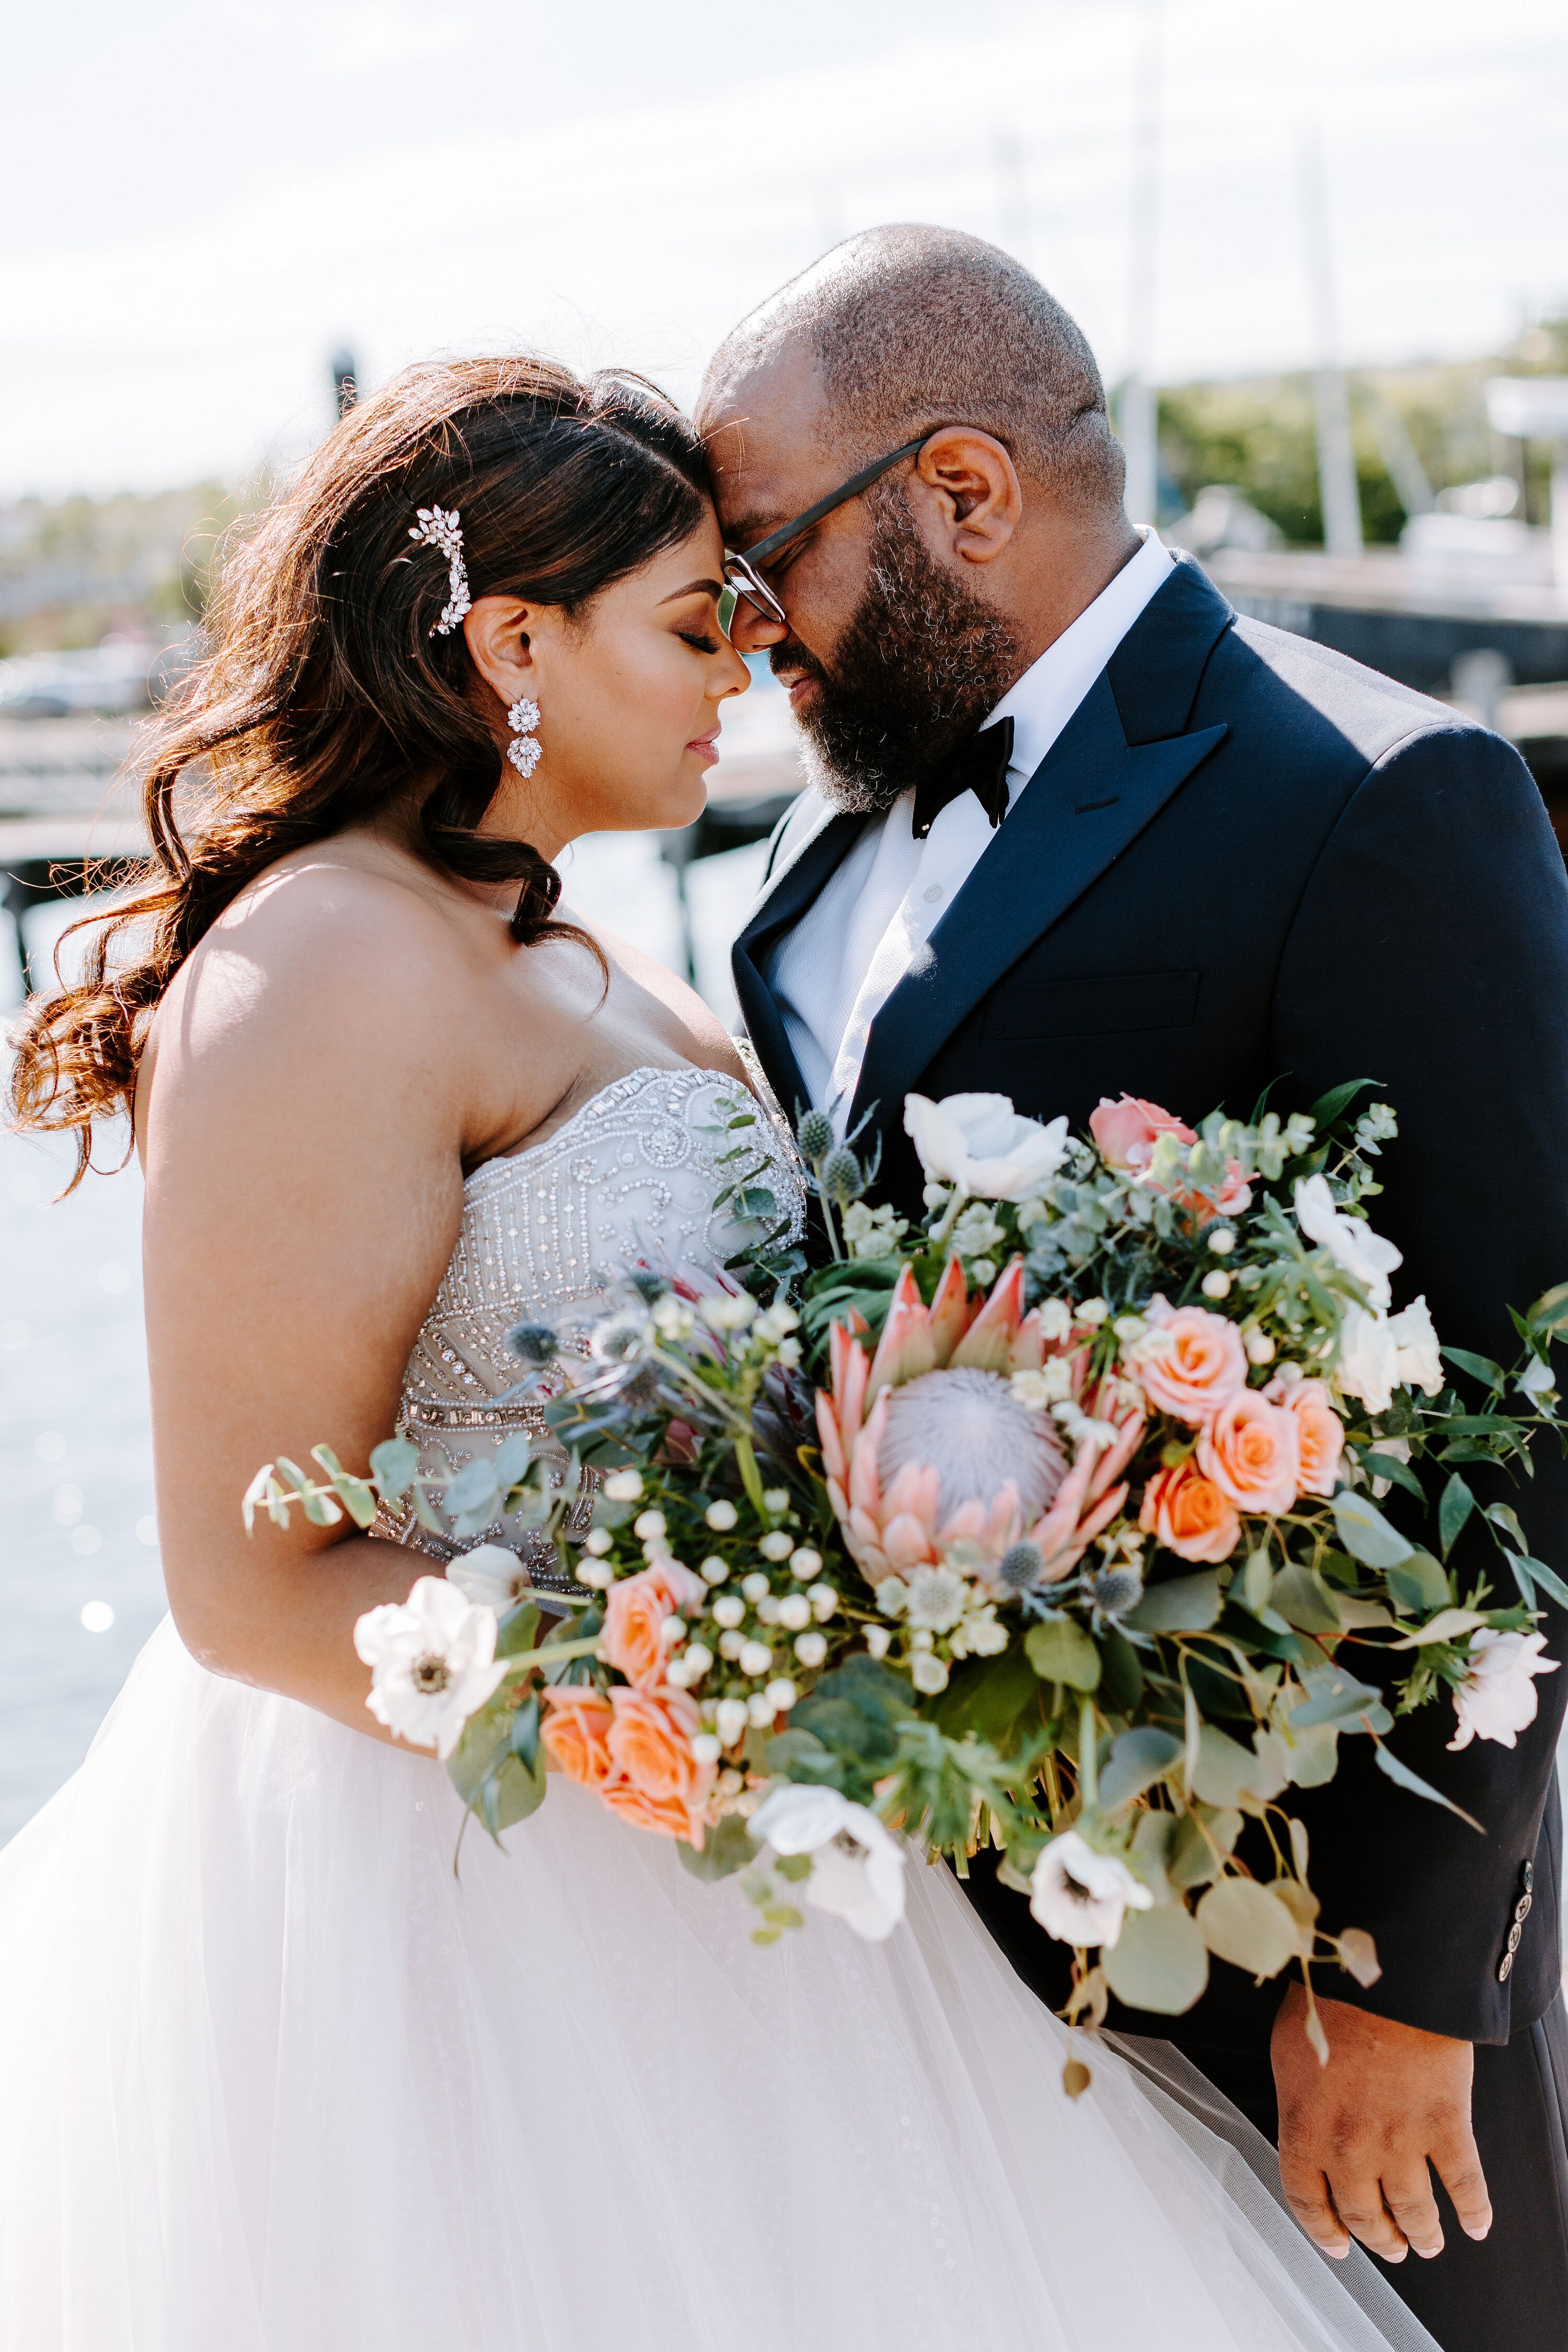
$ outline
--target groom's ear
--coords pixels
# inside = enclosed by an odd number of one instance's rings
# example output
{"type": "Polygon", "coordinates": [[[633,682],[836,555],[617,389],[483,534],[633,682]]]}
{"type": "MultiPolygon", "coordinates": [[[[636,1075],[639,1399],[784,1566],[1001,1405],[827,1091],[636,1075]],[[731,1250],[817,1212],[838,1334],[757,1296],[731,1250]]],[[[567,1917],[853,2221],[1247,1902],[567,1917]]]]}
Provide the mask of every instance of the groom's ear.
{"type": "Polygon", "coordinates": [[[939,429],[925,442],[917,460],[910,498],[926,529],[945,538],[953,554],[965,562],[984,564],[994,561],[1009,545],[1023,516],[1025,498],[1010,453],[997,438],[977,428],[956,425],[939,429]]]}

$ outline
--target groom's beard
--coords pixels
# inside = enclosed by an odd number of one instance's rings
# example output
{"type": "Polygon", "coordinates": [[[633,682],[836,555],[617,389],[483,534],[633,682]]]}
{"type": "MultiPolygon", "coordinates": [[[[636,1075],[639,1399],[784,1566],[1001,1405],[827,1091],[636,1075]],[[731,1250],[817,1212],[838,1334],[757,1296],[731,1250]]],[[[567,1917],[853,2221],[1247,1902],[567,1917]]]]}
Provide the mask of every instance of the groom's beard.
{"type": "Polygon", "coordinates": [[[802,722],[808,775],[823,794],[846,813],[881,813],[938,765],[986,717],[1021,671],[1018,642],[1003,618],[933,562],[910,517],[900,488],[877,499],[867,590],[827,666],[790,638],[770,650],[773,668],[797,668],[816,680],[816,692],[802,722]]]}

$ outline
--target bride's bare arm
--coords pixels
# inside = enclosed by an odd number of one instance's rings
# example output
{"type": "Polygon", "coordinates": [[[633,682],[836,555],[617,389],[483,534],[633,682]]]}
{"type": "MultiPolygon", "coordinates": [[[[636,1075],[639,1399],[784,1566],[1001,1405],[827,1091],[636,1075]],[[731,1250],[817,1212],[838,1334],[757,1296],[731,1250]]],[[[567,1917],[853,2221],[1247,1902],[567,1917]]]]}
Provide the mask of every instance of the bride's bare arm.
{"type": "Polygon", "coordinates": [[[370,1679],[352,1645],[354,1619],[378,1602],[405,1597],[417,1570],[405,1551],[341,1529],[242,1528],[239,1499],[257,1467],[279,1453],[306,1463],[311,1444],[329,1441],[353,1468],[394,1428],[402,1370],[455,1244],[461,1213],[461,1156],[473,1118],[473,1074],[449,926],[412,891],[330,867],[281,877],[215,929],[184,970],[160,1014],[155,1055],[139,1108],[146,1169],[144,1252],[159,1526],[170,1603],[185,1645],[213,1671],[297,1697],[373,1736],[381,1736],[363,1704],[370,1679]]]}

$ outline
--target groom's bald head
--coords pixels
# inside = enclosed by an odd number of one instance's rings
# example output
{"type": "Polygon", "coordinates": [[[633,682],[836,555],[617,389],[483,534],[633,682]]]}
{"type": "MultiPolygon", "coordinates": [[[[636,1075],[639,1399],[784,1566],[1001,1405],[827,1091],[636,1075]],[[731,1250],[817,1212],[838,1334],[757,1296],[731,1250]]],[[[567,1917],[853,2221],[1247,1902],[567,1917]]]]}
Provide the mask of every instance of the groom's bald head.
{"type": "Polygon", "coordinates": [[[1007,449],[1020,475],[1067,502],[1120,508],[1124,468],[1096,362],[1078,325],[1032,274],[1006,253],[973,236],[938,227],[902,224],[868,230],[842,243],[771,297],[731,331],[709,364],[698,416],[722,473],[733,463],[725,441],[744,436],[747,413],[769,406],[787,384],[796,424],[826,455],[843,456],[846,473],[935,423],[960,422],[989,431],[1007,449]]]}
{"type": "Polygon", "coordinates": [[[761,560],[783,617],[742,596],[731,629],[744,653],[764,651],[789,694],[816,782],[846,808],[886,807],[974,728],[1040,652],[1097,596],[1138,544],[1121,509],[1123,467],[1093,356],[1075,323],[1027,270],[996,247],[954,231],[910,226],[879,228],[847,240],[780,290],[732,331],[710,362],[698,409],[726,541],[752,551],[868,465],[918,440],[921,447],[761,560]]]}

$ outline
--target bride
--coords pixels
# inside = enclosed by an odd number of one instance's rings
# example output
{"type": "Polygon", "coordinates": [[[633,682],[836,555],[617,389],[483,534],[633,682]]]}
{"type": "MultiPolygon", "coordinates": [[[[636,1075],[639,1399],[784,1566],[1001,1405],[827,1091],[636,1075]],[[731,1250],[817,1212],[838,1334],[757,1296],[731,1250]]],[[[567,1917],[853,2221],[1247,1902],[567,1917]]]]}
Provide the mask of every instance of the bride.
{"type": "Polygon", "coordinates": [[[913,1870],[909,1927],[877,1946],[825,1919],[773,1951],[749,1946],[742,1903],[565,1784],[501,1852],[471,1836],[454,1875],[459,1801],[430,1755],[391,1745],[369,1711],[353,1623],[426,1571],[404,1527],[242,1530],[238,1499],[259,1462],[330,1436],[352,1463],[401,1422],[454,1457],[496,1443],[513,1373],[503,1334],[530,1313],[590,1310],[619,1262],[652,1251],[710,1265],[731,1246],[713,1216],[717,1115],[751,1083],[730,1039],[693,993],[625,944],[556,914],[555,856],[585,832],[685,825],[700,813],[723,702],[748,681],[719,624],[722,551],[696,436],[648,385],[512,359],[416,368],[350,415],[228,567],[209,660],[155,731],[147,790],[154,871],[100,927],[84,981],[31,1006],[19,1035],[13,1098],[22,1124],[73,1131],[85,1168],[95,1125],[130,1103],[146,1176],[146,1288],[160,1523],[170,1606],[78,1774],[0,1858],[0,2338],[29,2352],[781,2352],[789,2347],[1324,2352],[1430,2344],[1359,2254],[1331,2273],[1230,2147],[1246,2126],[1109,2050],[1076,2105],[1063,2095],[1064,2032],[1014,1977],[943,1870],[913,1870]]]}

